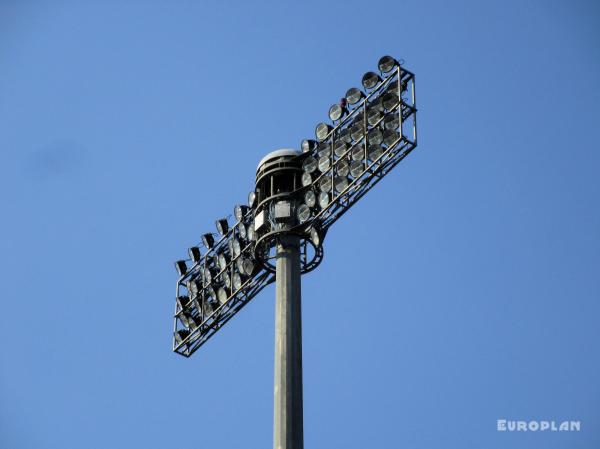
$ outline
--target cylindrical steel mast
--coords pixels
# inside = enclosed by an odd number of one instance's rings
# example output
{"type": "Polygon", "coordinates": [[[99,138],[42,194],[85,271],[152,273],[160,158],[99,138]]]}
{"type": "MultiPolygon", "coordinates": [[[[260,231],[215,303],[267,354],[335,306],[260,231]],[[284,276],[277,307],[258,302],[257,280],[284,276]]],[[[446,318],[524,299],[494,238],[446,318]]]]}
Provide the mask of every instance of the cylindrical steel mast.
{"type": "Polygon", "coordinates": [[[301,317],[301,280],[299,238],[293,235],[281,236],[277,246],[276,259],[276,305],[275,350],[274,398],[274,449],[303,449],[303,395],[302,372],[302,340],[301,317]]]}

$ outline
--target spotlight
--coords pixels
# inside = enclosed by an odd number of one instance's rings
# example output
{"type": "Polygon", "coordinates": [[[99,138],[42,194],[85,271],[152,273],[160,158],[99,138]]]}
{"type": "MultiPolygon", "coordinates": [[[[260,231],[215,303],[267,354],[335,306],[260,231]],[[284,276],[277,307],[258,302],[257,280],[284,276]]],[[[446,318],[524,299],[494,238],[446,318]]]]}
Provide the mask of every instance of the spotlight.
{"type": "Polygon", "coordinates": [[[348,147],[347,143],[341,140],[339,140],[335,142],[334,147],[334,152],[337,157],[342,157],[346,152],[348,147]]]}
{"type": "Polygon", "coordinates": [[[241,289],[242,287],[242,278],[240,274],[240,273],[237,272],[233,274],[233,291],[237,291],[241,289]]]}
{"type": "Polygon", "coordinates": [[[389,56],[384,56],[379,60],[378,65],[379,70],[383,73],[387,73],[391,71],[395,66],[399,65],[398,63],[393,57],[389,56]]]}
{"type": "Polygon", "coordinates": [[[249,224],[247,228],[247,239],[250,241],[255,241],[256,239],[256,235],[254,222],[253,222],[249,224]]]}
{"type": "Polygon", "coordinates": [[[217,294],[217,298],[219,302],[219,303],[223,304],[226,303],[228,298],[228,294],[225,288],[222,287],[218,289],[217,294]]]}
{"type": "Polygon", "coordinates": [[[331,165],[331,161],[329,156],[324,156],[320,158],[319,157],[318,166],[319,170],[323,173],[327,171],[330,167],[331,165]]]}
{"type": "Polygon", "coordinates": [[[218,256],[218,267],[219,267],[221,271],[225,270],[230,259],[229,260],[229,255],[228,255],[224,253],[220,253],[218,256]]]}
{"type": "Polygon", "coordinates": [[[340,120],[343,116],[347,114],[347,109],[339,104],[335,104],[330,107],[329,112],[329,118],[334,122],[340,120]]]}
{"type": "Polygon", "coordinates": [[[367,121],[369,125],[373,126],[377,124],[383,115],[378,109],[374,108],[369,108],[367,116],[367,121]]]}
{"type": "Polygon", "coordinates": [[[247,238],[247,232],[246,227],[244,223],[240,223],[237,225],[237,229],[239,237],[243,240],[246,240],[247,238]]]}
{"type": "Polygon", "coordinates": [[[319,189],[323,192],[327,192],[331,191],[332,187],[332,182],[331,175],[330,177],[329,175],[322,178],[319,184],[319,189]]]}
{"type": "Polygon", "coordinates": [[[379,145],[382,143],[383,139],[383,135],[382,131],[378,128],[373,128],[368,134],[368,142],[371,144],[379,145]]]}
{"type": "Polygon", "coordinates": [[[254,262],[251,258],[244,258],[243,263],[243,273],[249,277],[253,275],[255,271],[256,266],[254,262]]]}
{"type": "Polygon", "coordinates": [[[347,100],[348,104],[353,105],[357,103],[363,98],[364,98],[364,93],[357,88],[350,88],[347,92],[345,96],[346,100],[347,100]]]}
{"type": "Polygon", "coordinates": [[[350,168],[350,173],[353,178],[358,178],[364,171],[364,165],[362,161],[363,160],[356,160],[351,163],[350,168]]]}
{"type": "Polygon", "coordinates": [[[363,159],[365,153],[363,145],[359,144],[357,144],[352,148],[351,153],[351,157],[353,161],[359,161],[363,159]]]}
{"type": "Polygon", "coordinates": [[[384,112],[385,110],[382,98],[383,98],[383,94],[381,95],[380,95],[369,103],[369,108],[379,110],[377,111],[384,112]]]}
{"type": "Polygon", "coordinates": [[[364,127],[364,123],[356,123],[351,129],[351,136],[353,141],[357,142],[362,139],[365,133],[364,127]]]}
{"type": "Polygon", "coordinates": [[[301,178],[301,182],[303,187],[306,187],[312,184],[312,175],[309,173],[304,172],[301,178]]]}
{"type": "Polygon", "coordinates": [[[348,143],[346,144],[351,143],[352,138],[351,137],[349,128],[345,128],[341,130],[338,136],[338,139],[343,142],[348,143]]]}
{"type": "Polygon", "coordinates": [[[174,337],[176,344],[176,345],[180,345],[189,335],[190,331],[186,329],[181,329],[183,330],[179,330],[174,333],[174,337]]]}
{"type": "Polygon", "coordinates": [[[338,176],[346,177],[348,175],[349,171],[349,164],[347,160],[344,159],[339,161],[336,165],[336,171],[338,176]]]}
{"type": "Polygon", "coordinates": [[[226,272],[223,272],[220,277],[223,284],[227,289],[230,289],[231,287],[231,279],[230,275],[226,272]]]}
{"type": "Polygon", "coordinates": [[[180,276],[184,276],[187,272],[187,266],[185,261],[184,260],[180,260],[175,262],[175,266],[177,271],[180,276]]]}
{"type": "Polygon", "coordinates": [[[300,223],[304,223],[305,222],[310,218],[310,209],[306,204],[302,204],[298,207],[297,212],[297,217],[300,223]]]}
{"type": "Polygon", "coordinates": [[[328,143],[322,142],[317,147],[317,154],[320,158],[326,156],[330,157],[331,153],[331,147],[328,143]]]}
{"type": "Polygon", "coordinates": [[[305,153],[313,151],[316,146],[316,141],[308,139],[304,139],[301,143],[301,148],[303,153],[305,153]]]}
{"type": "Polygon", "coordinates": [[[191,247],[188,249],[188,253],[191,259],[194,263],[198,263],[201,259],[201,255],[200,250],[198,247],[191,247]]]}
{"type": "Polygon", "coordinates": [[[232,253],[234,258],[239,256],[241,253],[241,246],[240,242],[237,238],[233,238],[235,239],[232,239],[232,253]]]}
{"type": "Polygon", "coordinates": [[[331,132],[332,128],[330,125],[323,123],[319,123],[321,124],[318,124],[315,130],[315,134],[318,141],[320,142],[326,139],[330,132],[331,132]]]}
{"type": "Polygon", "coordinates": [[[196,279],[195,279],[188,281],[186,285],[189,293],[190,293],[192,297],[196,297],[201,290],[202,290],[202,286],[200,282],[196,279]]]}
{"type": "Polygon", "coordinates": [[[315,228],[311,228],[309,233],[310,237],[310,239],[315,246],[318,247],[320,246],[321,241],[320,236],[318,232],[315,228]]]}
{"type": "Polygon", "coordinates": [[[209,249],[213,248],[215,242],[214,237],[212,234],[205,234],[202,236],[202,240],[204,245],[207,249],[209,249]]]}
{"type": "Polygon", "coordinates": [[[389,111],[393,109],[397,106],[399,102],[399,98],[397,94],[393,92],[388,92],[382,96],[382,103],[384,108],[389,111]]]}
{"type": "Polygon", "coordinates": [[[315,206],[316,202],[316,196],[314,192],[315,191],[309,190],[305,193],[304,198],[304,202],[305,202],[307,206],[311,208],[315,206]]]}
{"type": "Polygon", "coordinates": [[[388,147],[390,147],[398,140],[399,136],[399,135],[396,131],[388,129],[384,131],[383,136],[383,140],[384,144],[388,147]]]}
{"type": "Polygon", "coordinates": [[[234,208],[234,215],[237,221],[241,222],[247,213],[248,211],[248,206],[242,205],[236,205],[234,208]]]}
{"type": "Polygon", "coordinates": [[[185,308],[190,302],[190,300],[189,296],[185,295],[181,295],[177,297],[177,301],[181,309],[185,308]]]}
{"type": "Polygon", "coordinates": [[[207,285],[211,284],[213,279],[216,274],[216,270],[212,267],[208,266],[204,269],[203,275],[204,273],[204,281],[205,285],[207,285]]]}
{"type": "Polygon", "coordinates": [[[228,222],[226,218],[224,218],[216,221],[216,226],[217,230],[222,236],[226,235],[229,229],[228,222]]]}
{"type": "Polygon", "coordinates": [[[254,191],[251,191],[248,196],[248,204],[249,208],[253,208],[255,205],[256,199],[256,195],[254,191]]]}
{"type": "Polygon", "coordinates": [[[304,160],[303,165],[303,171],[306,173],[312,173],[317,169],[318,163],[317,165],[317,160],[311,156],[309,156],[304,160]]]}
{"type": "Polygon", "coordinates": [[[373,89],[380,81],[381,83],[381,79],[376,73],[372,72],[368,72],[363,76],[362,80],[362,84],[365,89],[373,89]]]}
{"type": "Polygon", "coordinates": [[[319,206],[323,209],[325,209],[329,203],[329,193],[327,192],[321,192],[319,195],[319,206]]]}
{"type": "Polygon", "coordinates": [[[371,161],[375,161],[376,160],[382,155],[384,151],[382,147],[379,145],[369,145],[368,150],[368,156],[371,161]]]}
{"type": "Polygon", "coordinates": [[[384,125],[385,129],[395,130],[399,128],[399,115],[395,113],[390,113],[385,116],[384,121],[384,125]]]}
{"type": "Polygon", "coordinates": [[[338,193],[341,193],[348,187],[349,183],[347,177],[338,176],[334,179],[334,183],[335,189],[338,193]]]}

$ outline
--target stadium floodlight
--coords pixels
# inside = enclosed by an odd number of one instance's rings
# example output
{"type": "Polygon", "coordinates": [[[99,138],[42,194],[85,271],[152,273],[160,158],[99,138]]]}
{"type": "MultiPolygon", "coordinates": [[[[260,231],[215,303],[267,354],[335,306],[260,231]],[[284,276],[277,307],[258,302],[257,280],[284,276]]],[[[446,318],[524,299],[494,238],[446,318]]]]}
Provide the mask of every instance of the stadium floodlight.
{"type": "Polygon", "coordinates": [[[188,248],[188,252],[190,259],[195,263],[196,263],[200,262],[201,258],[201,254],[200,249],[196,246],[188,248]]]}
{"type": "Polygon", "coordinates": [[[204,246],[209,250],[213,248],[215,241],[214,237],[212,234],[208,233],[202,236],[202,241],[204,246]]]}
{"type": "Polygon", "coordinates": [[[345,96],[345,98],[348,104],[353,105],[357,104],[361,99],[365,97],[364,93],[357,88],[350,88],[347,92],[345,96]]]}
{"type": "Polygon", "coordinates": [[[315,129],[316,140],[306,139],[301,142],[301,151],[283,149],[267,154],[258,165],[253,189],[248,196],[248,205],[237,205],[234,209],[235,223],[230,227],[226,218],[216,220],[218,237],[210,233],[202,235],[202,241],[207,250],[203,255],[195,245],[188,251],[193,264],[189,268],[184,259],[175,263],[178,273],[173,335],[173,351],[185,357],[191,356],[269,284],[276,283],[276,322],[274,449],[303,449],[301,324],[300,313],[300,276],[313,270],[323,261],[325,238],[332,225],[417,147],[415,76],[392,56],[383,56],[377,66],[380,73],[368,72],[360,80],[365,91],[352,87],[341,101],[330,108],[328,115],[333,124],[319,123],[315,129]]]}
{"type": "Polygon", "coordinates": [[[226,218],[222,218],[224,219],[220,219],[215,222],[218,233],[224,236],[228,233],[229,228],[228,221],[226,218]]]}
{"type": "Polygon", "coordinates": [[[379,60],[378,67],[381,73],[387,73],[391,71],[394,67],[399,65],[398,61],[396,61],[393,57],[389,56],[384,56],[379,60]]]}
{"type": "Polygon", "coordinates": [[[175,266],[177,271],[180,276],[184,276],[187,272],[188,269],[185,261],[183,260],[179,260],[175,262],[175,266]]]}
{"type": "Polygon", "coordinates": [[[362,80],[362,84],[364,88],[368,90],[372,89],[378,85],[381,81],[381,78],[376,73],[372,72],[368,72],[363,76],[362,80]]]}

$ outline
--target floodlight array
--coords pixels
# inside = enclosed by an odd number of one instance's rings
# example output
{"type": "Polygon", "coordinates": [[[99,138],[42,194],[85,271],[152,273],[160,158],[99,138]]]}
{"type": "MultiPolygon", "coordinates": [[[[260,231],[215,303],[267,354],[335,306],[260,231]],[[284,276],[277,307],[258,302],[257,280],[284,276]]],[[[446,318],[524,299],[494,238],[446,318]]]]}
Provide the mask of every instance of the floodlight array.
{"type": "Polygon", "coordinates": [[[201,255],[199,245],[189,248],[190,259],[176,261],[176,267],[180,277],[177,283],[174,334],[174,351],[185,356],[189,356],[266,285],[274,280],[271,274],[262,269],[256,262],[254,255],[255,235],[253,231],[253,208],[249,205],[239,205],[234,208],[235,223],[230,226],[227,218],[216,220],[217,238],[211,233],[203,234],[202,239],[206,252],[201,255]],[[187,263],[192,263],[188,269],[187,263]]]}
{"type": "Polygon", "coordinates": [[[368,72],[361,78],[364,91],[357,88],[349,89],[337,108],[331,107],[329,115],[332,123],[319,123],[315,129],[315,140],[305,139],[301,145],[304,159],[302,180],[304,201],[297,209],[299,222],[307,226],[316,227],[325,231],[417,145],[416,130],[415,76],[393,58],[385,56],[378,63],[380,73],[368,72]],[[331,110],[340,112],[340,107],[343,112],[332,116],[331,110]]]}
{"type": "Polygon", "coordinates": [[[202,255],[198,244],[189,249],[189,259],[177,261],[175,265],[179,275],[177,284],[173,351],[188,357],[193,353],[267,285],[275,280],[272,251],[279,234],[295,233],[303,239],[302,273],[315,268],[323,258],[322,241],[329,227],[336,221],[417,146],[415,83],[414,74],[404,68],[401,63],[389,56],[384,56],[378,63],[379,73],[367,72],[362,78],[363,90],[351,87],[340,101],[329,109],[330,123],[319,123],[315,129],[315,139],[306,139],[301,144],[302,154],[298,157],[302,167],[301,180],[295,190],[278,197],[289,202],[296,220],[292,226],[281,226],[275,221],[259,227],[257,215],[266,215],[269,220],[275,217],[276,202],[258,204],[255,190],[249,194],[247,205],[239,205],[234,208],[235,222],[230,226],[227,218],[216,220],[217,234],[209,233],[202,235],[202,242],[207,251],[202,255]]]}

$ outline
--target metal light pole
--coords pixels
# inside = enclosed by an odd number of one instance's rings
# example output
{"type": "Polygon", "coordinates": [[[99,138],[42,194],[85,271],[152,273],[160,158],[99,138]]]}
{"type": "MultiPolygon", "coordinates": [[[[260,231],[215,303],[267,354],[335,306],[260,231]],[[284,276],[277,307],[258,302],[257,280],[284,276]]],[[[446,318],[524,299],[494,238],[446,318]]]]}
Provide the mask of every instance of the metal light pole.
{"type": "Polygon", "coordinates": [[[197,350],[270,283],[276,283],[275,360],[274,403],[274,449],[303,449],[302,327],[301,310],[301,275],[315,269],[323,259],[323,241],[330,227],[414,149],[417,145],[415,75],[403,67],[402,62],[386,55],[378,63],[379,73],[367,72],[362,79],[363,90],[351,87],[340,102],[329,109],[331,124],[321,123],[315,129],[316,140],[303,140],[300,152],[288,149],[272,152],[262,159],[257,167],[255,187],[249,196],[247,205],[239,205],[234,208],[235,222],[230,226],[227,217],[216,221],[218,235],[207,233],[202,236],[202,242],[207,250],[203,255],[197,245],[189,249],[190,259],[175,262],[179,275],[177,283],[173,351],[188,358],[197,350]]]}
{"type": "Polygon", "coordinates": [[[290,235],[282,237],[277,245],[276,262],[276,302],[275,347],[274,400],[274,449],[303,449],[303,395],[302,372],[301,286],[300,267],[300,242],[297,236],[290,235]]]}

